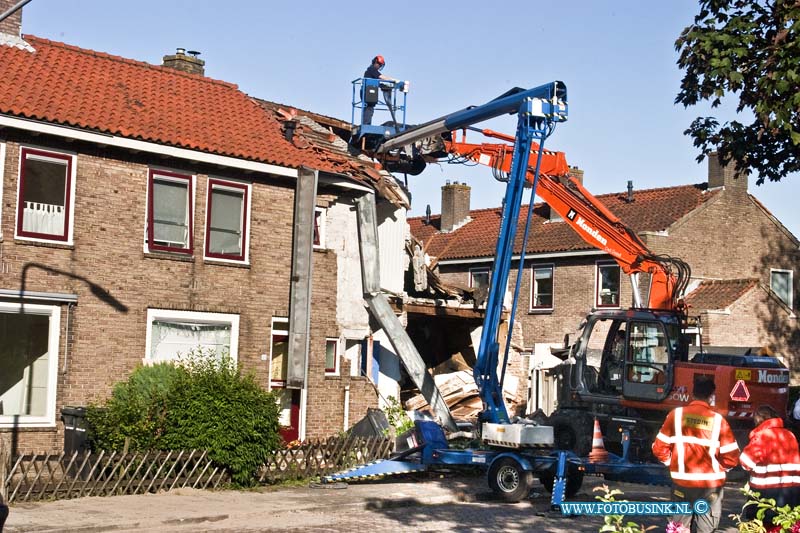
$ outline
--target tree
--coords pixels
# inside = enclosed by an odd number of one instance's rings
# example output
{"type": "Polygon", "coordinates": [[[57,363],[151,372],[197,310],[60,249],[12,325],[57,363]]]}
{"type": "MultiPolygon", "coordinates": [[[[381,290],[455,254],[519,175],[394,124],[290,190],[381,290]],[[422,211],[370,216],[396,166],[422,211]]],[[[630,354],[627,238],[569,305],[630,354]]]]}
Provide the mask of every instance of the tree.
{"type": "Polygon", "coordinates": [[[738,97],[737,112],[751,111],[755,117],[749,125],[735,120],[721,124],[713,117],[697,117],[684,133],[692,137],[694,145],[702,150],[697,161],[712,151],[718,151],[724,163],[734,161],[740,170],[759,173],[758,185],[766,179],[777,181],[800,168],[800,0],[700,0],[700,12],[676,41],[675,46],[680,53],[678,64],[685,72],[675,101],[689,107],[708,100],[716,108],[726,94],[738,97]]]}

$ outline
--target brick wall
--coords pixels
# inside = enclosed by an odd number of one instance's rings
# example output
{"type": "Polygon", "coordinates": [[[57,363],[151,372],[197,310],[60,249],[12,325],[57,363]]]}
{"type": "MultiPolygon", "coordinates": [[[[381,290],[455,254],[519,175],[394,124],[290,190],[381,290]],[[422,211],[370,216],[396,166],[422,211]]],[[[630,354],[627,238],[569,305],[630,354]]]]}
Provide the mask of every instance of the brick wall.
{"type": "MultiPolygon", "coordinates": [[[[565,334],[571,334],[574,340],[574,334],[580,322],[594,307],[595,297],[596,269],[597,261],[609,262],[608,256],[593,256],[527,261],[522,280],[516,320],[522,324],[522,341],[526,349],[532,349],[535,343],[562,343],[565,334]],[[553,276],[554,304],[552,311],[530,311],[531,277],[531,267],[554,265],[553,276]]],[[[440,265],[440,274],[443,280],[450,283],[467,286],[469,281],[469,271],[465,266],[455,265],[440,265]]],[[[621,274],[621,306],[625,308],[631,305],[631,288],[628,276],[621,274]]],[[[509,290],[514,290],[518,266],[514,265],[509,277],[509,290]]]]}
{"type": "MultiPolygon", "coordinates": [[[[0,33],[7,33],[16,36],[20,36],[22,13],[22,9],[20,9],[0,23],[0,33]]],[[[0,14],[4,13],[16,5],[20,0],[0,0],[0,14]]]]}
{"type": "MultiPolygon", "coordinates": [[[[66,306],[62,306],[56,415],[64,405],[84,405],[107,398],[114,383],[126,377],[145,357],[146,314],[148,307],[239,314],[240,320],[238,359],[241,368],[253,371],[262,386],[268,383],[268,363],[260,359],[270,351],[271,317],[288,315],[293,215],[293,181],[233,173],[145,155],[134,156],[111,149],[105,151],[79,143],[65,145],[43,137],[30,138],[10,131],[0,142],[7,141],[0,218],[2,261],[0,288],[20,290],[23,266],[36,262],[83,277],[102,287],[129,309],[124,314],[97,298],[83,281],[29,267],[24,290],[76,294],[79,300],[70,313],[70,336],[65,342],[66,306]],[[73,246],[32,243],[14,239],[20,143],[45,149],[64,149],[78,153],[73,246]],[[147,174],[151,166],[196,174],[194,206],[194,255],[189,258],[143,251],[147,174]],[[249,267],[203,260],[207,176],[253,180],[249,267]]],[[[342,382],[324,379],[325,337],[339,336],[336,325],[336,254],[332,251],[314,252],[311,343],[308,385],[319,388],[308,393],[308,436],[319,436],[339,431],[335,401],[341,408],[342,382]]],[[[60,421],[56,430],[24,430],[18,436],[19,448],[55,448],[64,441],[60,421]]],[[[350,388],[356,410],[369,403],[375,395],[361,384],[350,388]]]]}

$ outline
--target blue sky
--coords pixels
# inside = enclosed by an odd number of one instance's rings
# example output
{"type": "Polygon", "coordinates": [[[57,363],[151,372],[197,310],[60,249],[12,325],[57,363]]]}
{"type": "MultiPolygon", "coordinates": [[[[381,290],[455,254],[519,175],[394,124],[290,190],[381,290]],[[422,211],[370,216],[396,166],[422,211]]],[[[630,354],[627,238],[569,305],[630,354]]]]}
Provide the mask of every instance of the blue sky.
{"type": "MultiPolygon", "coordinates": [[[[126,1],[78,0],[33,0],[24,8],[22,32],[156,64],[178,47],[199,51],[206,62],[206,75],[238,84],[247,94],[350,120],[351,80],[360,76],[375,53],[387,57],[386,74],[411,81],[407,121],[418,124],[473,104],[482,104],[514,86],[530,88],[555,80],[564,80],[569,90],[570,118],[549,138],[547,147],[566,152],[569,163],[585,169],[585,185],[595,194],[624,190],[629,179],[637,189],[703,182],[707,179],[706,163],[695,163],[697,152],[683,132],[695,116],[708,113],[722,121],[734,118],[734,101],[716,110],[697,108],[686,110],[673,104],[681,76],[675,62],[674,40],[699,9],[695,0],[601,2],[588,0],[476,2],[307,2],[146,0],[126,1]]],[[[422,215],[428,203],[436,214],[440,208],[440,189],[446,179],[467,182],[472,188],[472,208],[499,206],[504,191],[487,169],[435,164],[418,177],[408,177],[413,198],[412,215],[422,215]]],[[[796,209],[797,175],[758,187],[751,176],[750,189],[796,236],[800,236],[800,212],[796,209]]],[[[513,134],[515,120],[503,117],[486,125],[513,134]]]]}

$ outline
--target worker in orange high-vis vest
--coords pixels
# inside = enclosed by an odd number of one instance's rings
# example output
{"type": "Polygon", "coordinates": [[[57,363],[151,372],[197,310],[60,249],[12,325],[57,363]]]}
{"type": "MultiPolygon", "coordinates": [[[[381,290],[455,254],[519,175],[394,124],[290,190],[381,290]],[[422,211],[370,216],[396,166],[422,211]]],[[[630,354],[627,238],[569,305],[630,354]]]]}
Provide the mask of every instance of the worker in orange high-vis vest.
{"type": "MultiPolygon", "coordinates": [[[[759,407],[754,414],[755,429],[750,433],[750,441],[742,452],[740,459],[742,467],[751,473],[749,483],[751,489],[762,497],[775,499],[777,508],[786,505],[796,506],[800,503],[800,453],[797,440],[792,432],[786,429],[780,416],[771,406],[765,405],[759,407]]],[[[756,517],[757,505],[747,505],[743,510],[743,518],[750,520],[756,517]]],[[[770,521],[775,512],[768,511],[765,516],[765,521],[770,521]]]]}
{"type": "Polygon", "coordinates": [[[669,467],[673,484],[672,501],[695,502],[701,498],[709,503],[709,513],[672,516],[672,521],[680,523],[695,533],[712,533],[718,526],[722,511],[723,487],[726,480],[726,471],[738,465],[739,449],[729,425],[723,417],[710,408],[716,387],[712,379],[695,380],[693,391],[693,401],[686,406],[677,408],[669,413],[652,447],[655,457],[669,467]]]}

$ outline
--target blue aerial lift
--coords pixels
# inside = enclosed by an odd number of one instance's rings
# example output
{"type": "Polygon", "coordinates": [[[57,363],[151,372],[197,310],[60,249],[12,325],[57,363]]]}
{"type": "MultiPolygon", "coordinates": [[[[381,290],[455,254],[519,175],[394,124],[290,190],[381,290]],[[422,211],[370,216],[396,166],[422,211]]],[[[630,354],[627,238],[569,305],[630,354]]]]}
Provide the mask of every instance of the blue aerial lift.
{"type": "MultiPolygon", "coordinates": [[[[442,427],[432,421],[416,421],[413,446],[389,460],[379,461],[326,477],[326,482],[376,478],[387,475],[419,471],[435,465],[478,465],[487,468],[489,486],[505,501],[516,502],[528,495],[534,474],[552,491],[552,504],[557,505],[580,488],[585,473],[646,483],[669,484],[669,476],[663,465],[628,462],[630,438],[625,431],[622,436],[623,456],[609,455],[598,462],[580,458],[568,451],[552,450],[554,443],[553,428],[524,419],[510,420],[502,395],[502,385],[509,353],[511,336],[507,336],[504,346],[500,346],[498,335],[506,287],[508,283],[527,172],[534,170],[529,201],[533,205],[545,143],[558,123],[568,120],[567,88],[560,80],[530,89],[515,88],[487,103],[452,113],[418,126],[401,125],[393,112],[393,128],[378,129],[374,126],[362,124],[353,128],[353,142],[383,161],[390,170],[398,170],[398,161],[424,161],[418,146],[425,145],[428,158],[437,156],[436,139],[447,139],[452,131],[471,128],[475,124],[506,114],[517,115],[517,125],[498,238],[480,344],[473,373],[483,405],[478,421],[482,444],[474,449],[450,449],[442,427]],[[536,156],[535,169],[529,169],[529,159],[533,162],[532,147],[536,156]]],[[[512,330],[522,276],[517,276],[508,330],[512,330]]],[[[520,270],[524,262],[532,210],[529,210],[522,241],[520,270]]],[[[363,109],[364,85],[360,85],[361,97],[357,99],[354,92],[353,109],[363,109]]],[[[388,98],[389,109],[395,98],[388,98]]]]}

